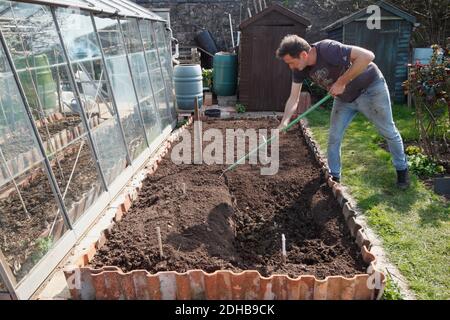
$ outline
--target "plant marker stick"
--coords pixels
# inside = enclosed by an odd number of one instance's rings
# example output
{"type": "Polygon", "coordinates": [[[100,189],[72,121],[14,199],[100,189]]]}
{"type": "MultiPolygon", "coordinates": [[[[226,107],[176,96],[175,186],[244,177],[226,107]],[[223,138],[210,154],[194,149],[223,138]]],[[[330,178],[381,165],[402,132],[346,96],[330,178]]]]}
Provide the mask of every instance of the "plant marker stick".
{"type": "Polygon", "coordinates": [[[156,229],[158,241],[159,248],[161,260],[164,257],[163,252],[162,242],[161,235],[160,227],[156,227],[156,229]]]}
{"type": "MultiPolygon", "coordinates": [[[[331,98],[331,94],[327,94],[327,95],[311,107],[306,111],[300,115],[286,126],[279,131],[284,132],[286,131],[296,124],[303,118],[313,111],[326,101],[331,98]]],[[[226,172],[232,170],[238,165],[247,159],[251,155],[262,147],[267,144],[270,144],[275,138],[275,136],[272,136],[271,138],[267,140],[238,160],[223,171],[219,178],[226,172]]]]}
{"type": "Polygon", "coordinates": [[[286,241],[285,236],[286,235],[282,234],[282,262],[285,263],[286,263],[286,255],[287,257],[286,251],[286,247],[285,243],[286,241]]]}
{"type": "Polygon", "coordinates": [[[194,104],[194,158],[194,164],[202,164],[203,160],[202,155],[202,123],[199,108],[198,101],[198,97],[195,97],[194,104]]]}

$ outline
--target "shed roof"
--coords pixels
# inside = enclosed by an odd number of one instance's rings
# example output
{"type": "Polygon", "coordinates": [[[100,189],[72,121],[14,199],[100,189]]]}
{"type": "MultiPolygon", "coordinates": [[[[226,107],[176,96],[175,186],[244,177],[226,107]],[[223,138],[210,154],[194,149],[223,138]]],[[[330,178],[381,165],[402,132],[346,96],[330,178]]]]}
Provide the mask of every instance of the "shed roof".
{"type": "Polygon", "coordinates": [[[273,12],[277,12],[295,21],[308,27],[311,25],[311,21],[307,19],[277,3],[274,3],[257,14],[243,21],[239,26],[241,30],[245,28],[268,15],[269,13],[273,12]]]}
{"type": "MultiPolygon", "coordinates": [[[[367,7],[363,9],[342,18],[336,21],[321,30],[328,31],[332,30],[343,26],[357,19],[362,17],[367,14],[367,7]]],[[[408,21],[413,24],[416,22],[416,18],[408,13],[391,4],[384,1],[380,1],[375,4],[389,12],[402,18],[408,21]]]]}

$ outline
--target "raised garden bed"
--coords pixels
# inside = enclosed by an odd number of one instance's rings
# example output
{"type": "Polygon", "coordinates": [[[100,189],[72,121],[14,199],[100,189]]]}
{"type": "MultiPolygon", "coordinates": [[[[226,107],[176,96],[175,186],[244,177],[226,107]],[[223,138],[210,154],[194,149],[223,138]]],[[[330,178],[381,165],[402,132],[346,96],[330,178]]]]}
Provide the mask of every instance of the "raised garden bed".
{"type": "MultiPolygon", "coordinates": [[[[151,298],[188,299],[212,298],[279,299],[373,299],[381,292],[367,287],[369,278],[368,269],[374,272],[375,257],[368,251],[369,243],[354,220],[353,213],[343,197],[341,190],[329,180],[325,170],[317,163],[316,154],[312,154],[299,129],[295,129],[280,137],[280,166],[278,174],[271,176],[260,175],[260,165],[243,165],[219,178],[226,165],[175,165],[170,158],[170,152],[164,157],[157,170],[145,179],[138,195],[125,216],[113,227],[108,229],[95,245],[97,252],[92,259],[92,251],[79,259],[79,269],[66,269],[66,277],[71,281],[74,274],[81,277],[81,288],[71,288],[72,296],[77,299],[151,298]],[[281,234],[286,236],[287,261],[283,264],[281,254],[281,234]],[[161,229],[164,257],[160,258],[156,227],[161,229]]],[[[203,123],[203,129],[216,128],[225,133],[225,128],[274,128],[279,123],[273,119],[210,121],[203,123]]],[[[128,210],[128,205],[124,204],[122,210],[128,210]]]]}
{"type": "Polygon", "coordinates": [[[77,114],[71,114],[73,115],[68,115],[65,117],[59,117],[51,122],[46,122],[46,124],[41,124],[43,122],[38,122],[40,125],[38,125],[38,130],[41,136],[45,141],[47,136],[49,132],[50,136],[51,136],[63,130],[64,129],[69,129],[72,127],[78,126],[81,122],[81,117],[77,114]],[[48,133],[46,132],[48,128],[48,133]]]}

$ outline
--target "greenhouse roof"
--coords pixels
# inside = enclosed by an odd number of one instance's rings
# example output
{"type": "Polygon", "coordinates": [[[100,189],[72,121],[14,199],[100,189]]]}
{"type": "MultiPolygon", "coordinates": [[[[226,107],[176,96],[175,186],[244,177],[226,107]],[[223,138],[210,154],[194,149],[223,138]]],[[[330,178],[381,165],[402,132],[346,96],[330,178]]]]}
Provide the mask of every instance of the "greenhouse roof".
{"type": "MultiPolygon", "coordinates": [[[[69,0],[16,0],[13,2],[19,2],[64,7],[85,10],[108,16],[129,17],[133,17],[152,20],[164,21],[161,17],[136,4],[131,1],[125,0],[69,0]]],[[[2,15],[6,9],[7,11],[9,6],[0,5],[0,15],[2,15]]]]}

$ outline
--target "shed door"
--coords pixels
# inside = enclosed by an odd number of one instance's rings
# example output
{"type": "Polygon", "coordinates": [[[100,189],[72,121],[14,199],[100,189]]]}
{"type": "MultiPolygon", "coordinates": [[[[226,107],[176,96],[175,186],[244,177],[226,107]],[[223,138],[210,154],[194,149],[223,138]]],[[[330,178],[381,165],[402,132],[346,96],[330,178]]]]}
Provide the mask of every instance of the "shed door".
{"type": "Polygon", "coordinates": [[[275,53],[283,37],[288,34],[293,32],[293,26],[256,26],[253,32],[252,43],[252,68],[250,96],[249,110],[270,111],[284,111],[284,106],[290,92],[291,82],[291,73],[288,67],[283,61],[276,58],[275,53]]]}
{"type": "Polygon", "coordinates": [[[382,72],[385,78],[389,88],[390,94],[393,98],[395,90],[395,74],[396,70],[399,33],[399,21],[391,21],[381,20],[381,29],[375,29],[371,30],[366,27],[366,22],[360,22],[353,24],[356,28],[355,33],[356,39],[356,43],[352,43],[346,39],[344,40],[349,44],[354,44],[373,51],[375,55],[375,62],[382,72]]]}

